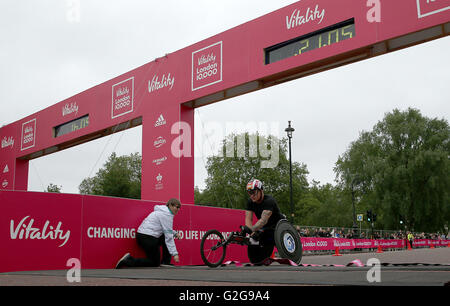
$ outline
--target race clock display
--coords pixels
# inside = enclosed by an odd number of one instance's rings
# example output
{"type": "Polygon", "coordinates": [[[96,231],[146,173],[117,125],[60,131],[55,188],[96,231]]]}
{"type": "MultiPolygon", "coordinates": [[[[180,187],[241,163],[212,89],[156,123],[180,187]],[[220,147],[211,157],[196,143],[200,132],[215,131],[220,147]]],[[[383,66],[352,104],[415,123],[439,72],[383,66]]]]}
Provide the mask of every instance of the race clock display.
{"type": "Polygon", "coordinates": [[[312,33],[307,34],[279,44],[270,47],[265,49],[265,64],[267,65],[288,58],[301,55],[306,52],[341,42],[342,41],[355,37],[356,33],[354,19],[352,19],[347,21],[328,27],[312,33]]]}
{"type": "Polygon", "coordinates": [[[54,127],[54,137],[59,137],[73,132],[84,128],[88,126],[89,126],[89,115],[85,115],[85,116],[75,119],[69,122],[63,124],[56,127],[54,127]]]}

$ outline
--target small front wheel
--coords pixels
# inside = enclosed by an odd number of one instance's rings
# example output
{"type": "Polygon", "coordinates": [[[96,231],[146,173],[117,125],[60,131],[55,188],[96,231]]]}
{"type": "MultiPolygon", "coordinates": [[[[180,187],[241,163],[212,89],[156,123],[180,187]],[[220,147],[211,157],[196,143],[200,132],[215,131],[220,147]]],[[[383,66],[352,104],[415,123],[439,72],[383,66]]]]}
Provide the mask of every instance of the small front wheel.
{"type": "Polygon", "coordinates": [[[222,264],[226,254],[226,245],[224,244],[225,240],[221,232],[217,230],[208,230],[203,236],[201,241],[200,250],[201,257],[203,261],[207,266],[212,267],[217,267],[222,264]]]}

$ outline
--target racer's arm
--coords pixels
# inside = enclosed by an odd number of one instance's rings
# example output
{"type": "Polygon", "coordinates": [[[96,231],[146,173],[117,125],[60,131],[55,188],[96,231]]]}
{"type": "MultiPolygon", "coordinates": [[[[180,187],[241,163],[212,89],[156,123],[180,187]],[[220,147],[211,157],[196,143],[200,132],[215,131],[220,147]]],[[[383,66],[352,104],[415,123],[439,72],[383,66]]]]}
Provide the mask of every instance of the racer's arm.
{"type": "Polygon", "coordinates": [[[252,229],[253,223],[253,212],[249,210],[246,210],[245,219],[245,224],[248,228],[252,229]]]}
{"type": "MultiPolygon", "coordinates": [[[[249,226],[253,231],[254,232],[259,230],[266,225],[269,219],[272,214],[272,211],[268,210],[263,210],[261,217],[255,224],[256,225],[251,226],[251,225],[249,226]]],[[[247,223],[246,224],[248,227],[247,223]]]]}

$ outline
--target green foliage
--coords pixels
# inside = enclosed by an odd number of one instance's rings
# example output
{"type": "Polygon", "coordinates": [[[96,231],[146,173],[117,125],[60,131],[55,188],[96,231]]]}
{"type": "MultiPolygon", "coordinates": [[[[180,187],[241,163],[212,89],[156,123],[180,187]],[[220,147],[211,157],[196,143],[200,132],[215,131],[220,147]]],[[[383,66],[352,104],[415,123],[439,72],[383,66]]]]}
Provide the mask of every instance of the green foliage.
{"type": "Polygon", "coordinates": [[[62,186],[58,186],[53,184],[54,183],[50,183],[46,190],[46,192],[55,193],[61,193],[61,190],[62,186]]]}
{"type": "Polygon", "coordinates": [[[140,199],[141,195],[141,164],[142,158],[139,153],[135,153],[128,156],[122,156],[118,157],[113,152],[104,165],[97,173],[94,177],[84,179],[80,185],[79,190],[81,194],[85,194],[109,196],[128,198],[140,199]]]}
{"type": "Polygon", "coordinates": [[[298,215],[302,225],[319,226],[328,226],[351,227],[353,223],[352,218],[351,199],[348,193],[338,187],[327,184],[320,186],[318,182],[313,181],[312,185],[309,189],[305,196],[300,199],[297,205],[299,209],[298,215]]]}
{"type": "Polygon", "coordinates": [[[369,206],[379,215],[378,219],[384,228],[401,229],[399,222],[400,215],[405,216],[408,229],[419,231],[442,231],[450,219],[450,205],[449,201],[450,179],[450,130],[447,120],[430,119],[422,116],[418,110],[410,108],[406,111],[402,112],[396,109],[391,113],[386,114],[383,120],[376,125],[371,132],[362,132],[359,137],[337,161],[335,170],[341,187],[345,189],[350,189],[352,185],[365,205],[369,206]]]}
{"type": "MultiPolygon", "coordinates": [[[[289,161],[287,157],[287,139],[280,140],[273,136],[265,136],[245,133],[238,135],[233,134],[226,137],[223,141],[222,150],[215,156],[208,157],[206,168],[208,173],[205,190],[201,193],[197,188],[195,194],[195,202],[200,204],[232,208],[245,209],[248,198],[245,187],[253,177],[263,181],[265,193],[273,196],[277,201],[282,212],[289,216],[290,212],[289,187],[289,161]],[[279,161],[266,168],[262,167],[268,160],[279,161]],[[266,153],[270,151],[272,155],[266,153]]],[[[308,184],[306,178],[307,170],[305,165],[293,162],[292,166],[293,180],[293,193],[294,203],[307,189],[308,184]]]]}

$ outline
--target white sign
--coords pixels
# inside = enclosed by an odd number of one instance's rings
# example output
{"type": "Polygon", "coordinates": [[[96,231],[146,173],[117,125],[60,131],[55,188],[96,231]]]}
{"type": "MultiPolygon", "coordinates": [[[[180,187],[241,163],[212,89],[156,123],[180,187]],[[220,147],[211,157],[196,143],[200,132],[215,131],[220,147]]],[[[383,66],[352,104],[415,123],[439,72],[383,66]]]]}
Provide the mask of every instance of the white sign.
{"type": "Polygon", "coordinates": [[[162,114],[158,117],[158,118],[156,122],[155,123],[154,127],[156,127],[161,126],[166,124],[166,120],[164,118],[162,114]]]}
{"type": "Polygon", "coordinates": [[[10,146],[11,146],[12,149],[14,145],[14,139],[11,135],[11,137],[4,137],[1,142],[1,147],[2,149],[7,147],[10,146]]]}
{"type": "Polygon", "coordinates": [[[419,19],[425,17],[433,15],[450,9],[449,1],[447,0],[417,0],[418,17],[419,19]]]}
{"type": "Polygon", "coordinates": [[[286,28],[289,30],[293,28],[301,26],[301,25],[306,24],[312,21],[316,21],[317,19],[317,24],[321,24],[325,16],[325,9],[319,9],[318,3],[313,10],[309,7],[303,11],[299,9],[294,9],[290,16],[286,16],[286,28]]]}
{"type": "Polygon", "coordinates": [[[27,239],[33,240],[35,239],[40,240],[44,240],[48,239],[55,240],[57,239],[63,241],[59,246],[60,247],[64,246],[68,241],[70,237],[70,229],[64,232],[61,228],[63,223],[59,221],[56,227],[50,226],[50,222],[51,221],[47,220],[42,228],[37,227],[33,227],[35,219],[30,218],[29,220],[30,216],[26,216],[15,226],[14,220],[10,220],[10,238],[13,240],[17,239],[22,240],[22,239],[29,240],[27,239]]]}
{"type": "Polygon", "coordinates": [[[151,93],[158,90],[168,87],[170,92],[173,87],[175,82],[175,78],[173,75],[173,78],[169,72],[168,76],[167,77],[164,73],[160,81],[159,76],[155,75],[153,77],[151,81],[149,79],[148,86],[148,92],[151,93]]]}

